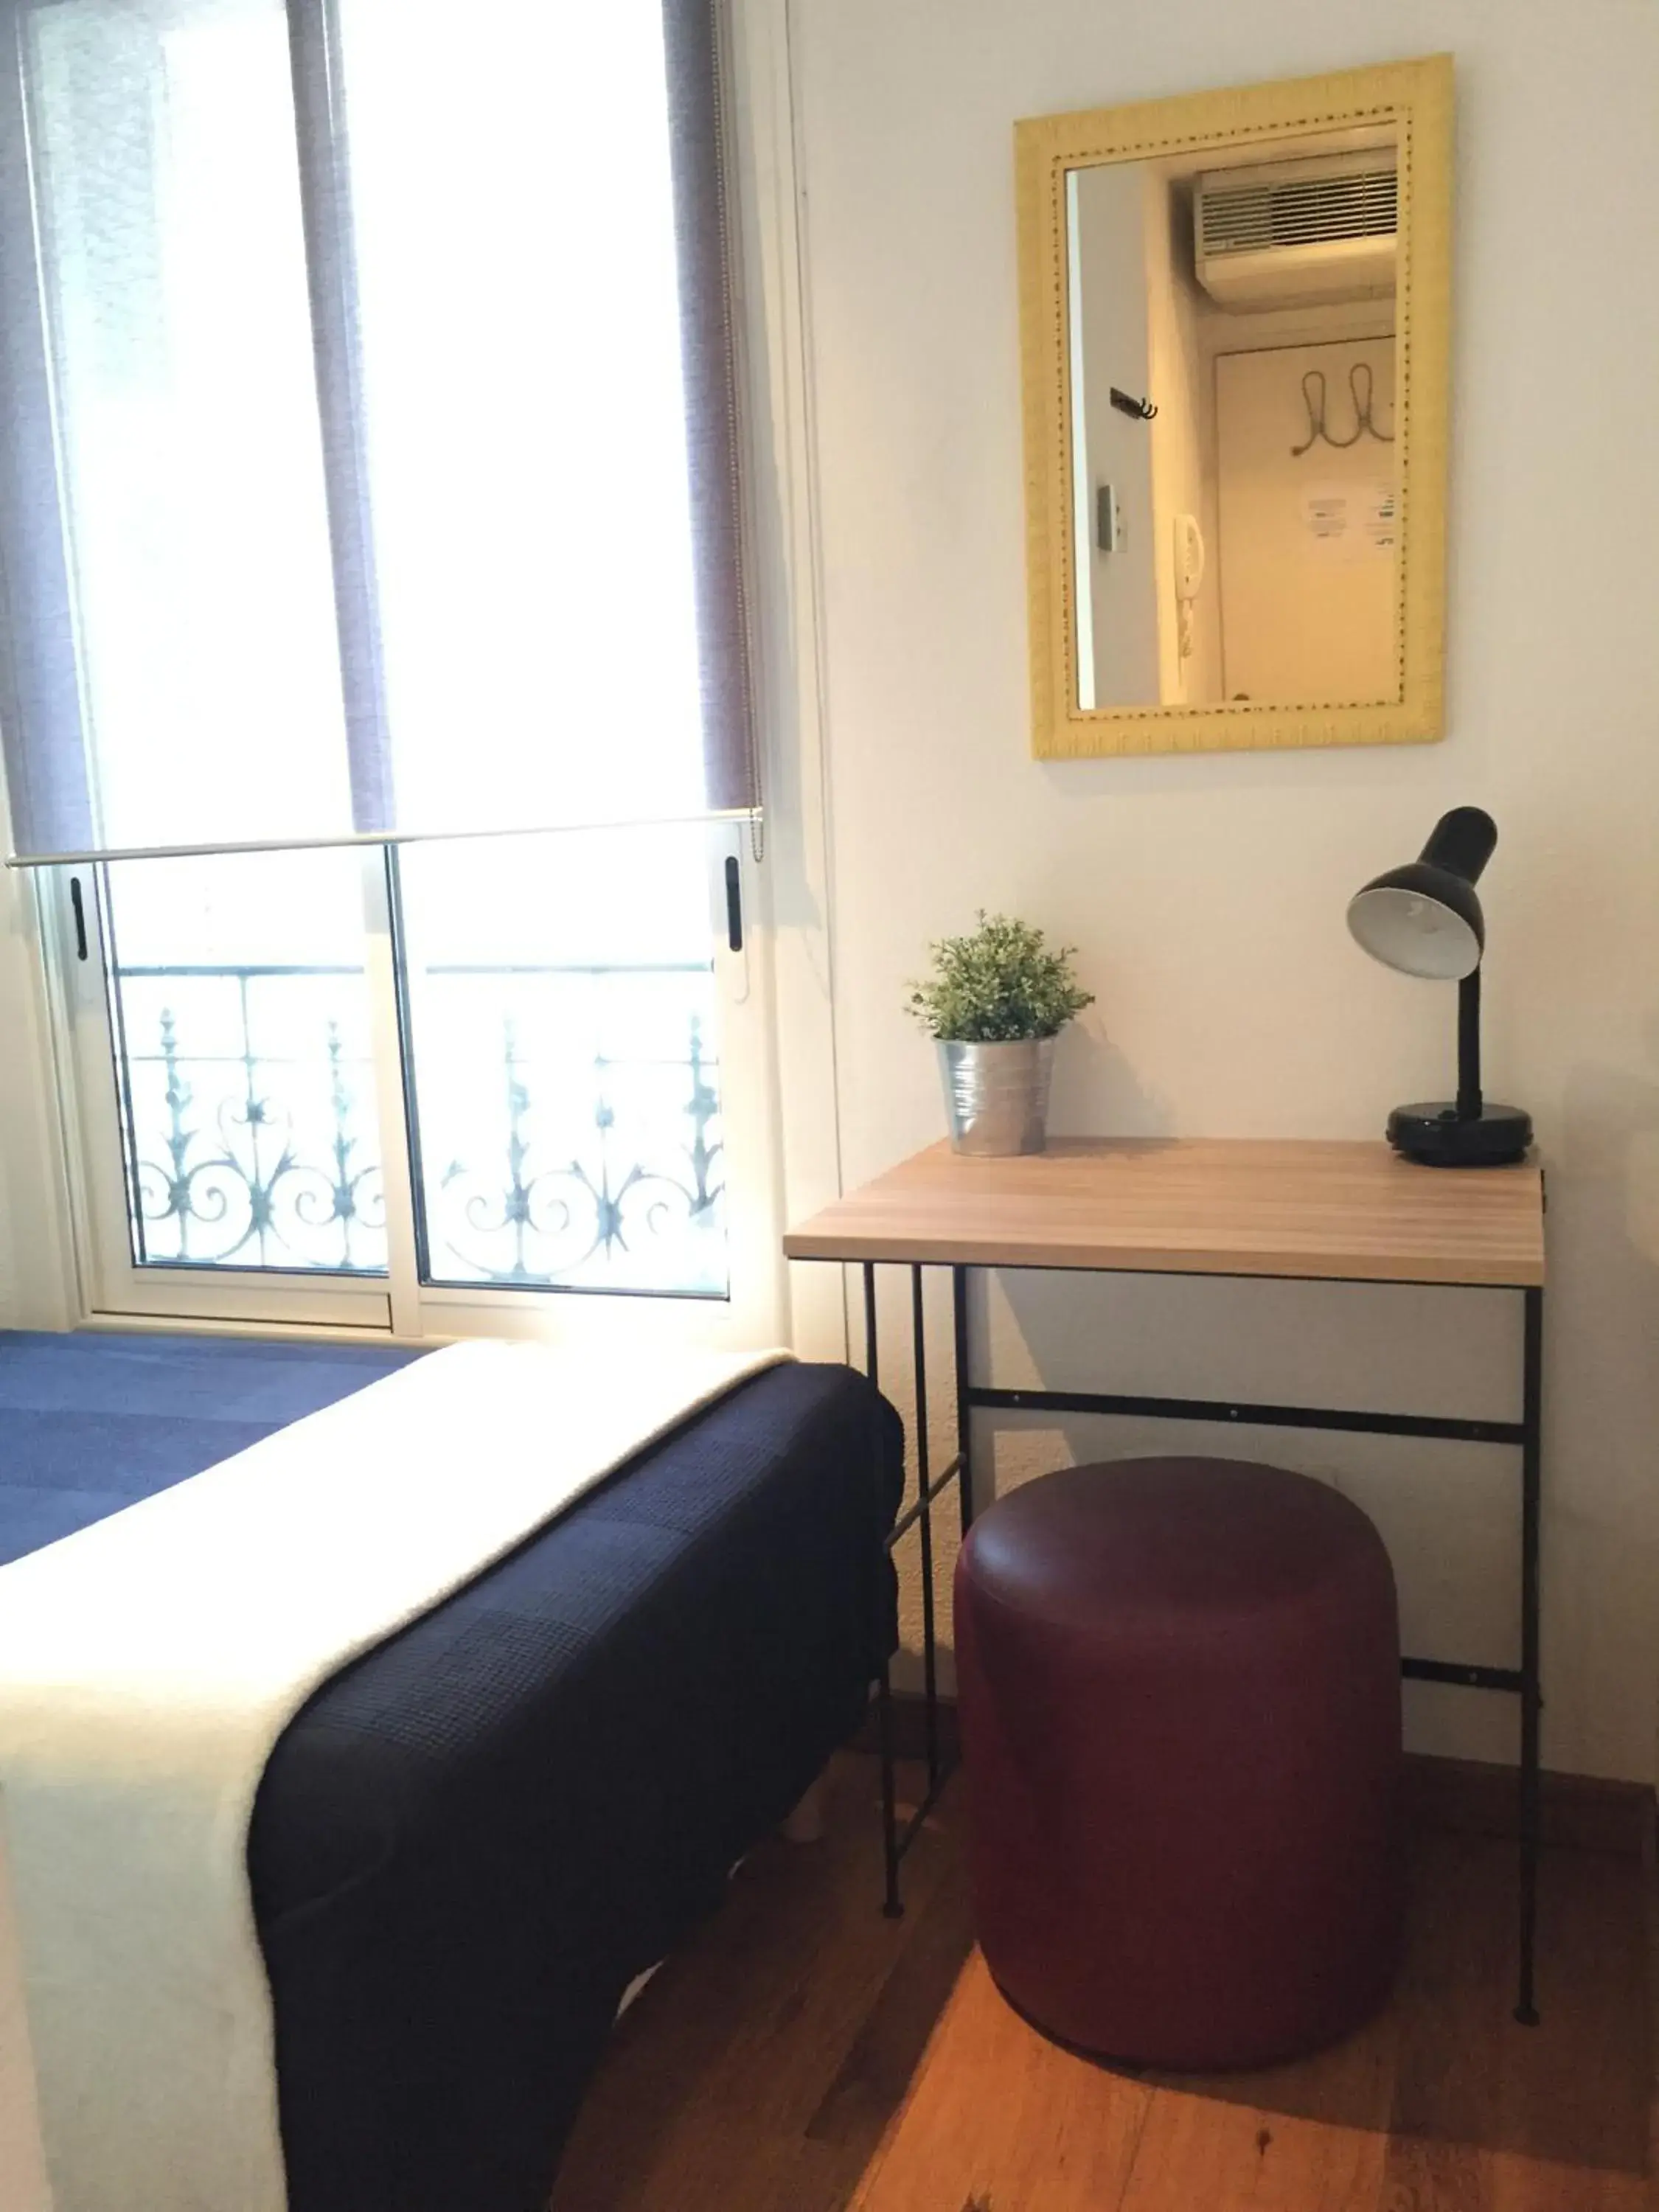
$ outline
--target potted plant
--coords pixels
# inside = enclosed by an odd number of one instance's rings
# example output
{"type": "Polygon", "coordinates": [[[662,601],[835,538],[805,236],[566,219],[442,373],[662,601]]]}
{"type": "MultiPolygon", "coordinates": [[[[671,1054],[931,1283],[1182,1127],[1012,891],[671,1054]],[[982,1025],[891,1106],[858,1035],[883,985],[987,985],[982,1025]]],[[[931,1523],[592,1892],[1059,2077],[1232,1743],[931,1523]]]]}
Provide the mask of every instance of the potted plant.
{"type": "Polygon", "coordinates": [[[936,1041],[953,1148],[960,1152],[994,1157],[1038,1152],[1043,1150],[1054,1038],[1067,1022],[1094,1000],[1078,983],[1072,965],[1075,947],[1050,948],[1041,929],[1016,919],[980,911],[974,931],[931,945],[933,974],[912,988],[908,1010],[936,1041]]]}

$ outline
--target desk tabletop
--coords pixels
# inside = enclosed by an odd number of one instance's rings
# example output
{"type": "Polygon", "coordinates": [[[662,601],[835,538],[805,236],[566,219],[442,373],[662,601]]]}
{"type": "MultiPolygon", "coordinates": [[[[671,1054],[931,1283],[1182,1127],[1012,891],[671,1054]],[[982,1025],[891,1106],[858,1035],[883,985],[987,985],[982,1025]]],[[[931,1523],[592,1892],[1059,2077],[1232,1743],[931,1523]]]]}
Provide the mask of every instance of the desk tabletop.
{"type": "Polygon", "coordinates": [[[943,1142],[921,1152],[790,1231],[783,1245],[788,1258],[1527,1287],[1544,1283],[1543,1176],[1535,1164],[1451,1171],[1407,1164],[1380,1141],[1060,1139],[1038,1156],[988,1159],[956,1154],[943,1142]]]}

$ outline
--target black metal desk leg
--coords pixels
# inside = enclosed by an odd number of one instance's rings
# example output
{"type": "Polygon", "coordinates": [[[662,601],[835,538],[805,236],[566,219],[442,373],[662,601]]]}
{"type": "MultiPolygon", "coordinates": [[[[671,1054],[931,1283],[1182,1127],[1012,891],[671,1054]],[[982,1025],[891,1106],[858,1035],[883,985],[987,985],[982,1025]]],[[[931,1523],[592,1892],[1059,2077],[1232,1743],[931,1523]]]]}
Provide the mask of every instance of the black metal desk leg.
{"type": "MultiPolygon", "coordinates": [[[[898,1805],[896,1716],[890,1653],[882,1664],[877,1685],[877,1724],[880,1762],[885,1872],[884,1913],[891,1918],[902,1915],[900,1873],[903,1860],[933,1812],[952,1771],[944,1753],[939,1683],[939,1619],[934,1574],[937,1563],[933,1516],[935,1504],[952,1481],[962,1480],[964,1458],[959,1451],[935,1476],[933,1462],[926,1336],[925,1277],[922,1263],[910,1263],[912,1348],[915,1382],[914,1428],[917,1466],[916,1494],[897,1514],[884,1546],[890,1560],[915,1528],[919,1543],[924,1698],[926,1784],[919,1803],[901,1820],[898,1805]]],[[[876,1291],[873,1263],[863,1263],[863,1285],[868,1372],[876,1380],[876,1291]]],[[[959,1412],[965,1417],[962,1381],[958,1378],[959,1412]]]]}
{"type": "Polygon", "coordinates": [[[937,1791],[939,1778],[937,1630],[934,1586],[927,1391],[922,1267],[913,1264],[911,1269],[913,1358],[915,1391],[915,1430],[916,1442],[923,1645],[925,1742],[928,1795],[937,1791]]]}
{"type": "Polygon", "coordinates": [[[1522,1678],[1520,1779],[1520,1881],[1519,1986],[1515,2017],[1522,2024],[1535,2027],[1540,2020],[1535,2000],[1535,1956],[1540,1826],[1540,1575],[1542,1364],[1543,1291],[1539,1287],[1524,1291],[1521,1670],[1522,1678]]]}
{"type": "Polygon", "coordinates": [[[952,1267],[953,1338],[957,1425],[957,1447],[961,1463],[958,1485],[962,1536],[965,1540],[974,1516],[974,1488],[971,1448],[971,1419],[968,1300],[968,1268],[960,1265],[952,1267]]]}
{"type": "MultiPolygon", "coordinates": [[[[894,1742],[891,1683],[891,1656],[883,1661],[878,1687],[878,1729],[882,1797],[885,1888],[883,1912],[890,1918],[902,1917],[902,1909],[899,1888],[899,1870],[902,1854],[896,1801],[896,1749],[894,1742]]],[[[866,1261],[861,1268],[867,1376],[872,1385],[878,1387],[879,1371],[875,1265],[866,1261]]]]}
{"type": "Polygon", "coordinates": [[[889,1919],[902,1917],[903,1908],[899,1890],[899,1870],[902,1854],[896,1802],[896,1783],[890,1661],[884,1662],[878,1689],[878,1716],[884,1831],[885,1892],[883,1911],[889,1919]]]}

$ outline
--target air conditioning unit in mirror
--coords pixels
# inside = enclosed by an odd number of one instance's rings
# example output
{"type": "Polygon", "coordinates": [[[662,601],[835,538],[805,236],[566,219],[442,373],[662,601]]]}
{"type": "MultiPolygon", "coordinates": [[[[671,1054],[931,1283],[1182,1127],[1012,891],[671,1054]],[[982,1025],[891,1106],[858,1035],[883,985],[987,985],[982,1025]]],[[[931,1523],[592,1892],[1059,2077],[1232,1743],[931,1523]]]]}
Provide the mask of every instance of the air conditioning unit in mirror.
{"type": "Polygon", "coordinates": [[[1355,152],[1235,167],[1201,173],[1196,180],[1194,229],[1197,280],[1221,306],[1231,310],[1255,310],[1308,303],[1391,297],[1395,290],[1398,213],[1397,169],[1393,148],[1376,148],[1355,152]]]}

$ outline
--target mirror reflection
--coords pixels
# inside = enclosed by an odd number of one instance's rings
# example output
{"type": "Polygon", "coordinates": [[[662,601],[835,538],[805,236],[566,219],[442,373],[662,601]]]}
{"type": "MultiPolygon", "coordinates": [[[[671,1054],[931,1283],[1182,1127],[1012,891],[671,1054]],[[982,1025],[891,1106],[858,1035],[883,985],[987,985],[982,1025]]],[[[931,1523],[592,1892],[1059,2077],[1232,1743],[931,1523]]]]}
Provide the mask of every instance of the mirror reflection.
{"type": "Polygon", "coordinates": [[[1366,705],[1401,698],[1395,395],[1396,136],[1391,125],[1263,141],[1172,158],[1100,163],[1066,172],[1078,708],[1255,702],[1366,705]]]}

